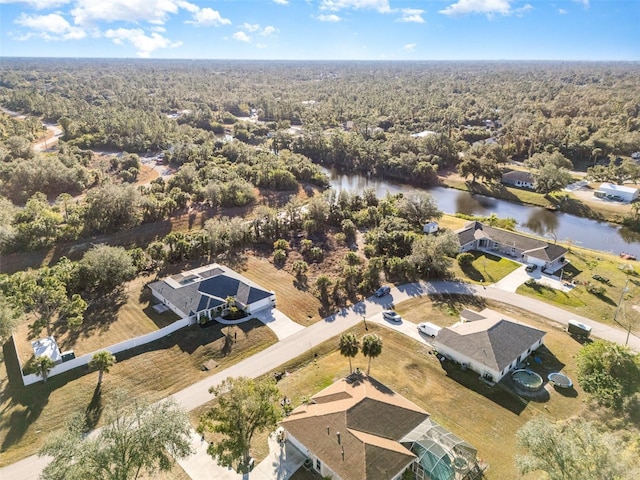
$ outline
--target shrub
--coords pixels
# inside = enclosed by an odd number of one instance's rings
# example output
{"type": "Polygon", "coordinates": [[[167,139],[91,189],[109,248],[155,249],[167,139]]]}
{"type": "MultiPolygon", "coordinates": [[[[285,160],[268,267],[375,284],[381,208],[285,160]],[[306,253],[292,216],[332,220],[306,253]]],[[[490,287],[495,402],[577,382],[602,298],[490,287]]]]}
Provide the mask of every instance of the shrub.
{"type": "Polygon", "coordinates": [[[273,256],[274,260],[274,263],[279,264],[283,264],[286,259],[287,255],[285,250],[281,249],[276,249],[274,252],[273,256]]]}
{"type": "Polygon", "coordinates": [[[461,253],[456,257],[457,259],[458,264],[462,267],[466,267],[471,265],[475,258],[473,254],[466,252],[465,253],[461,253]]]}
{"type": "Polygon", "coordinates": [[[284,239],[279,239],[274,242],[274,250],[283,250],[286,252],[289,248],[289,243],[284,239]]]}

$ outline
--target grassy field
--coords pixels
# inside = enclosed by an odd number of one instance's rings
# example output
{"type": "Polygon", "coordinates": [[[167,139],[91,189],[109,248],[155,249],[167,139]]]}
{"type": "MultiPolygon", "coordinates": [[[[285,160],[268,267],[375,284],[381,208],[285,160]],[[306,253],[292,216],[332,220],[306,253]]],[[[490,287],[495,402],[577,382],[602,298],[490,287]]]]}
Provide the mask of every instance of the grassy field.
{"type": "Polygon", "coordinates": [[[197,326],[188,327],[160,340],[117,355],[117,362],[105,377],[102,395],[96,398],[94,394],[98,373],[89,373],[85,367],[53,377],[45,384],[40,383],[23,388],[19,374],[19,366],[11,343],[5,344],[3,349],[4,357],[0,372],[0,465],[9,464],[34,453],[40,448],[47,434],[62,428],[66,419],[77,410],[85,411],[91,420],[93,426],[99,425],[103,407],[107,405],[114,388],[125,389],[134,397],[145,398],[152,402],[174,393],[275,343],[278,339],[269,329],[257,320],[222,329],[220,325],[204,329],[197,326]],[[237,332],[237,343],[229,343],[224,336],[228,333],[231,337],[237,332]],[[211,371],[203,371],[203,365],[207,361],[211,371]]]}
{"type": "Polygon", "coordinates": [[[267,289],[273,290],[276,294],[277,308],[297,323],[307,326],[321,319],[320,312],[321,305],[318,299],[307,290],[301,290],[295,286],[296,278],[284,270],[275,267],[268,259],[252,256],[248,256],[243,264],[241,272],[246,277],[267,289]]]}
{"type": "MultiPolygon", "coordinates": [[[[516,453],[515,432],[528,420],[542,413],[555,421],[579,414],[583,407],[584,394],[578,389],[564,395],[548,387],[535,399],[526,399],[515,395],[507,385],[492,388],[478,381],[477,374],[462,371],[453,365],[443,366],[425,346],[378,325],[370,325],[369,329],[383,337],[383,353],[372,362],[371,375],[424,408],[436,421],[479,449],[478,456],[491,465],[486,478],[493,479],[517,478],[512,459],[516,453]]],[[[290,374],[278,383],[281,392],[298,405],[303,401],[348,373],[348,361],[336,350],[337,338],[317,348],[318,357],[308,354],[288,363],[285,367],[290,374]]],[[[548,331],[541,369],[560,369],[575,379],[574,356],[580,346],[558,328],[539,319],[523,316],[514,309],[504,312],[513,317],[521,318],[529,324],[548,331]]],[[[398,304],[397,309],[407,320],[420,321],[428,320],[441,325],[450,325],[459,319],[451,313],[465,307],[480,309],[482,304],[468,304],[460,298],[430,300],[424,297],[398,304]]],[[[366,370],[367,360],[360,354],[353,362],[353,366],[366,370]]],[[[360,338],[365,331],[359,326],[353,330],[360,338]]],[[[501,305],[487,304],[492,308],[504,310],[501,305]]]]}
{"type": "Polygon", "coordinates": [[[495,283],[503,278],[522,265],[506,258],[483,252],[475,251],[471,252],[475,258],[472,264],[463,268],[455,261],[452,266],[451,272],[458,278],[477,283],[482,283],[486,284],[495,283]]]}

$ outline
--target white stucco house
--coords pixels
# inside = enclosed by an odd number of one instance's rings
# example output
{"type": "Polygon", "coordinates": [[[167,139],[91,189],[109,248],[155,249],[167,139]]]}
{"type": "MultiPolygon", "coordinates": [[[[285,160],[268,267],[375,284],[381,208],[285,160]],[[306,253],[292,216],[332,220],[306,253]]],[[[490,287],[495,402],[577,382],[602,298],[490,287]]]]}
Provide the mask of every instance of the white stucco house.
{"type": "Polygon", "coordinates": [[[447,358],[461,364],[485,378],[494,382],[499,382],[503,377],[543,344],[546,332],[508,318],[492,310],[486,309],[481,312],[475,312],[466,310],[461,313],[461,321],[450,327],[441,329],[433,342],[434,349],[447,358]]]}
{"type": "Polygon", "coordinates": [[[541,270],[553,273],[563,267],[566,263],[567,249],[559,245],[550,243],[540,239],[523,235],[518,233],[489,226],[473,220],[460,229],[456,231],[460,245],[460,252],[467,252],[473,250],[480,250],[495,253],[513,258],[524,263],[537,265],[541,270]]]}
{"type": "Polygon", "coordinates": [[[276,298],[274,292],[264,289],[250,280],[228,268],[218,264],[212,264],[168,277],[162,280],[149,284],[152,294],[156,299],[182,318],[187,318],[197,321],[204,317],[211,319],[221,314],[227,306],[227,298],[232,296],[235,300],[235,305],[249,314],[268,308],[275,307],[276,298]]]}
{"type": "Polygon", "coordinates": [[[530,172],[514,170],[509,172],[504,173],[501,178],[501,183],[517,187],[531,189],[535,189],[535,180],[530,172]]]}

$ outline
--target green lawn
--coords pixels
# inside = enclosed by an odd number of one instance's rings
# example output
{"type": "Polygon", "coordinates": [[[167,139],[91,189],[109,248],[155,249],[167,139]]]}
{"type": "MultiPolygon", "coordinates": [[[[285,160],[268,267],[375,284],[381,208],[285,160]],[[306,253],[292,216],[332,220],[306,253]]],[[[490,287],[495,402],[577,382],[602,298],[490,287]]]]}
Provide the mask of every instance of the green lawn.
{"type": "Polygon", "coordinates": [[[478,251],[468,252],[473,254],[475,258],[471,265],[462,268],[456,261],[453,265],[452,271],[455,276],[471,282],[488,284],[497,282],[518,268],[521,264],[508,259],[487,253],[478,251]]]}
{"type": "MultiPolygon", "coordinates": [[[[584,407],[585,397],[579,387],[570,395],[563,395],[550,388],[541,397],[534,400],[519,397],[502,386],[489,387],[478,380],[478,375],[468,371],[464,372],[454,366],[444,367],[425,346],[381,326],[369,324],[369,329],[384,338],[382,355],[372,361],[371,375],[429,412],[436,421],[476,447],[479,456],[491,466],[485,478],[490,479],[518,478],[512,460],[516,453],[515,432],[528,420],[542,413],[555,421],[579,414],[584,407]]],[[[575,354],[581,346],[554,325],[513,308],[494,303],[479,302],[470,297],[432,298],[426,296],[403,302],[396,307],[406,320],[418,322],[426,318],[445,327],[458,321],[457,311],[466,307],[478,310],[488,306],[548,332],[545,341],[547,348],[543,365],[549,368],[560,368],[575,380],[575,354]]],[[[280,368],[290,373],[278,383],[281,392],[294,402],[295,406],[348,373],[348,361],[337,352],[338,339],[334,338],[315,349],[316,358],[310,352],[280,368]]],[[[366,370],[367,360],[360,353],[353,361],[353,366],[366,370]]],[[[359,338],[365,333],[361,324],[352,330],[359,338]]]]}
{"type": "Polygon", "coordinates": [[[558,306],[603,323],[616,325],[626,329],[631,322],[633,331],[637,333],[640,327],[640,313],[636,307],[637,298],[640,293],[640,275],[638,263],[623,260],[617,256],[570,246],[570,251],[566,257],[570,263],[562,272],[563,279],[575,281],[575,287],[569,292],[561,292],[547,288],[534,288],[521,284],[517,292],[558,306]],[[586,287],[590,285],[603,288],[601,294],[590,293],[586,287]],[[619,301],[620,306],[615,324],[613,320],[619,301]],[[599,276],[609,281],[596,280],[592,276],[599,276]]]}

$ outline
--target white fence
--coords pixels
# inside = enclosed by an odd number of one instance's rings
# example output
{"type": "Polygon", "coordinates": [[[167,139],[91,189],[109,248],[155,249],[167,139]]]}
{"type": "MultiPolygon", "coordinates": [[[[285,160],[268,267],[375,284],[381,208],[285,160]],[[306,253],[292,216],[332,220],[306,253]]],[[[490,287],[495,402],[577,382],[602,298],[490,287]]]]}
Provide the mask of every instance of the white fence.
{"type": "MultiPolygon", "coordinates": [[[[125,341],[76,358],[72,360],[54,366],[50,371],[47,377],[48,378],[88,364],[91,360],[94,354],[100,351],[108,351],[114,355],[121,352],[155,341],[191,324],[195,323],[195,319],[188,318],[177,321],[165,327],[153,332],[131,339],[125,341]]],[[[35,374],[23,375],[21,370],[24,385],[27,386],[42,380],[41,376],[35,374]]],[[[19,357],[17,346],[14,339],[14,344],[16,351],[16,355],[19,357]]]]}

